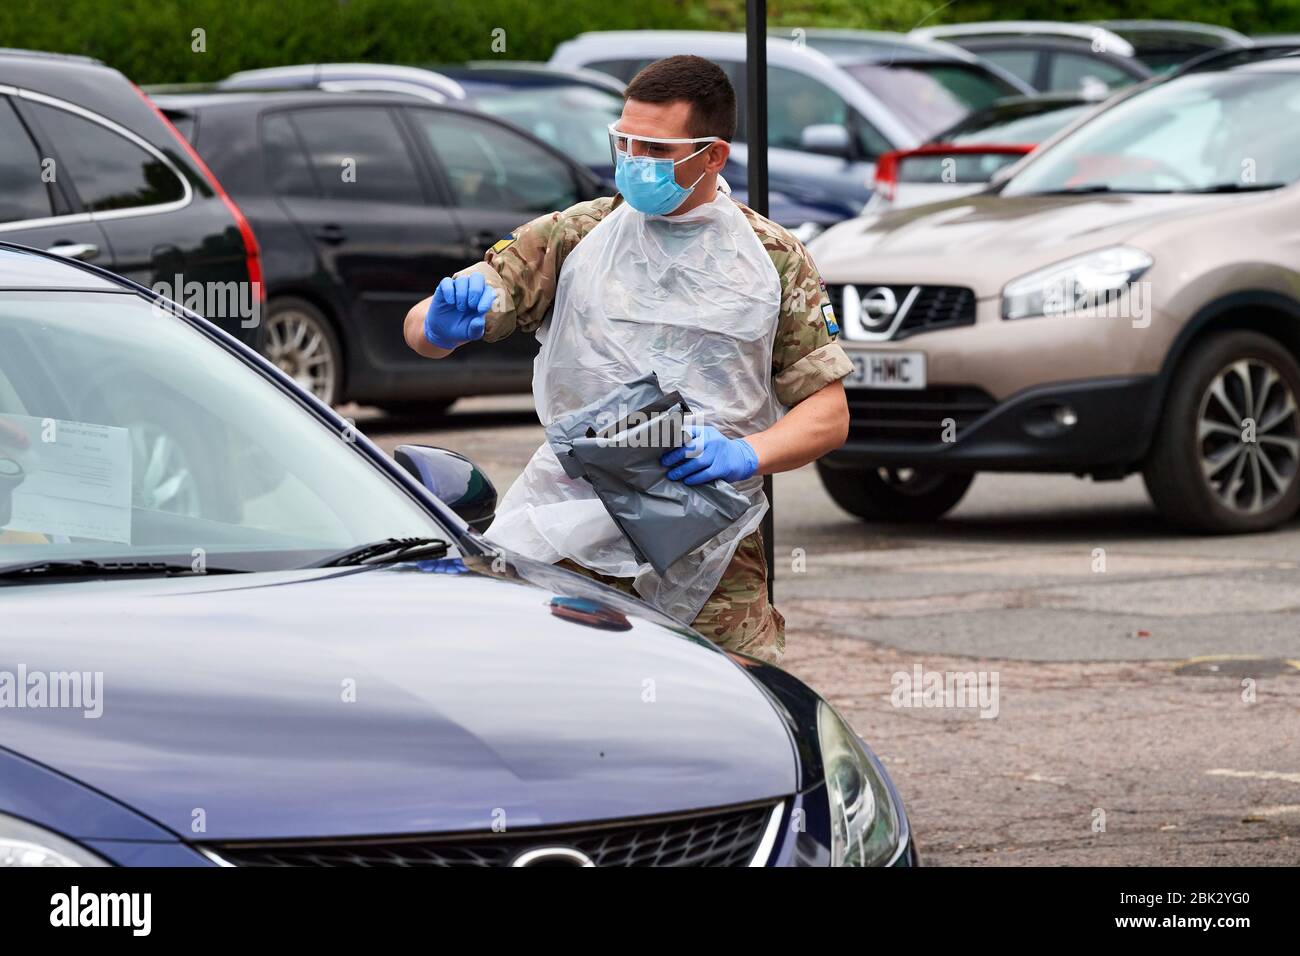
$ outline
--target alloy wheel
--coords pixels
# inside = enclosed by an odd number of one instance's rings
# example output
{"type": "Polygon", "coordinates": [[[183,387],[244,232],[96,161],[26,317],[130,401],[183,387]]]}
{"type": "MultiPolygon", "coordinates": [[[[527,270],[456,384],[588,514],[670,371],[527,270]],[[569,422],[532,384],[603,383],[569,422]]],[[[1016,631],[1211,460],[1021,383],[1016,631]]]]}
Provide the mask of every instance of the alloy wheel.
{"type": "Polygon", "coordinates": [[[275,312],[267,322],[264,352],[267,358],[306,390],[322,401],[329,402],[334,399],[337,374],[337,360],[325,331],[314,316],[292,307],[275,312]]]}
{"type": "Polygon", "coordinates": [[[1300,459],[1300,415],[1292,389],[1272,365],[1258,358],[1241,358],[1220,370],[1203,393],[1198,414],[1197,439],[1203,478],[1217,499],[1226,507],[1240,514],[1255,514],[1270,508],[1285,494],[1295,480],[1300,459]]]}

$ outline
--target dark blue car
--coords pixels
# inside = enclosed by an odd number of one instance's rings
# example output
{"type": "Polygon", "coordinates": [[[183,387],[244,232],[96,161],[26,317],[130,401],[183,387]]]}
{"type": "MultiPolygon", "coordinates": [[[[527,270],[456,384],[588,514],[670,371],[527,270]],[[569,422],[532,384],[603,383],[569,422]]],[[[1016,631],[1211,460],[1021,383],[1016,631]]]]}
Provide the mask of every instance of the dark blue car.
{"type": "Polygon", "coordinates": [[[0,249],[0,865],[469,866],[540,865],[909,865],[916,860],[902,804],[879,763],[826,701],[778,668],[730,653],[640,603],[582,577],[490,549],[476,531],[489,521],[496,493],[479,471],[454,453],[408,445],[391,459],[277,369],[207,321],[106,272],[14,246],[0,249]]]}

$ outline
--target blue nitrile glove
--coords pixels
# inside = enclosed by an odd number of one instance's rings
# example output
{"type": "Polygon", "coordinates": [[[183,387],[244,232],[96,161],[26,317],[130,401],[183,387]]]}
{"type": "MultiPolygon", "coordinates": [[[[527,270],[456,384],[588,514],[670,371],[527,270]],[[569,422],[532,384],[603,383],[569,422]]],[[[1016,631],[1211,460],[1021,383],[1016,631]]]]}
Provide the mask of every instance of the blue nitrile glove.
{"type": "Polygon", "coordinates": [[[672,480],[685,480],[686,485],[695,485],[719,479],[731,482],[741,481],[754,475],[759,468],[758,455],[744,438],[728,439],[711,425],[691,425],[685,429],[692,437],[690,441],[662,456],[660,464],[670,469],[666,476],[672,480]]]}
{"type": "Polygon", "coordinates": [[[440,348],[450,350],[466,342],[481,339],[485,330],[485,316],[495,299],[496,289],[486,285],[483,274],[475,272],[465,276],[442,279],[432,298],[424,323],[424,333],[427,341],[440,348]]]}

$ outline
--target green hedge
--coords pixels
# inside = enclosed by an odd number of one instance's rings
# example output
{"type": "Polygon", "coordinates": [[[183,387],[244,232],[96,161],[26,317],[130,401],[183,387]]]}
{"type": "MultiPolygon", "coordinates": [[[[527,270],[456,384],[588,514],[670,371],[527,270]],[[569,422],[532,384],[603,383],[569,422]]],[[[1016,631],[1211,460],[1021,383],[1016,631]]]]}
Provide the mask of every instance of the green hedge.
{"type": "MultiPolygon", "coordinates": [[[[300,62],[358,60],[403,63],[456,62],[475,58],[546,59],[557,43],[583,30],[652,28],[742,29],[744,22],[744,0],[462,0],[17,0],[0,0],[0,45],[89,54],[115,66],[140,83],[211,81],[240,69],[300,62]],[[205,51],[195,52],[194,30],[204,30],[205,51]],[[493,49],[494,37],[505,40],[505,53],[493,49]]],[[[959,0],[946,7],[936,0],[769,0],[769,23],[774,26],[850,26],[905,30],[924,22],[1006,18],[1088,19],[1108,16],[1191,17],[1252,32],[1300,31],[1300,0],[1150,0],[1128,4],[1088,0],[1023,0],[1013,5],[986,0],[959,0]]]]}
{"type": "Polygon", "coordinates": [[[0,46],[89,54],[115,66],[139,83],[194,82],[217,79],[239,69],[317,61],[363,61],[409,63],[456,62],[477,58],[546,59],[558,43],[583,30],[680,26],[688,16],[707,12],[696,4],[679,0],[649,4],[610,0],[195,0],[183,3],[164,0],[0,0],[0,46]],[[192,36],[195,29],[204,30],[205,52],[194,52],[192,36]],[[494,30],[504,30],[505,54],[493,52],[494,30]]]}

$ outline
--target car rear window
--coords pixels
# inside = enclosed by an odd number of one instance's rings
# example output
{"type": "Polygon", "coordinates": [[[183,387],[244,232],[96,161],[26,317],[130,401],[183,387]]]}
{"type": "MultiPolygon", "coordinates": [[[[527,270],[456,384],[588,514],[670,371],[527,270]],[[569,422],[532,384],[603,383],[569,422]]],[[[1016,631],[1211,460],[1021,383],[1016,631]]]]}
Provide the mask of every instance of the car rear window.
{"type": "Polygon", "coordinates": [[[943,141],[961,144],[979,143],[1018,144],[1036,144],[1045,140],[1092,108],[1089,104],[1076,104],[1024,115],[1004,115],[976,124],[959,124],[955,131],[950,131],[943,141]]]}
{"type": "Polygon", "coordinates": [[[41,180],[42,158],[14,110],[7,97],[0,97],[0,222],[12,222],[46,217],[52,215],[52,206],[47,185],[41,180]]]}
{"type": "Polygon", "coordinates": [[[933,184],[954,183],[971,184],[988,182],[998,170],[1020,159],[1020,155],[1011,155],[1000,153],[979,153],[975,154],[929,155],[906,156],[899,161],[896,177],[897,182],[933,184]]]}
{"type": "MultiPolygon", "coordinates": [[[[30,109],[41,131],[50,141],[84,206],[91,211],[117,210],[158,205],[183,199],[186,188],[173,170],[155,155],[112,129],[64,109],[40,103],[24,103],[24,109],[30,109]]],[[[64,171],[56,168],[56,175],[64,171]]]]}
{"type": "Polygon", "coordinates": [[[1040,52],[1036,50],[981,48],[975,51],[980,57],[1006,70],[1025,82],[1036,87],[1037,74],[1040,52]]]}
{"type": "Polygon", "coordinates": [[[274,193],[284,196],[318,197],[320,192],[310,160],[287,113],[274,113],[264,117],[262,121],[262,144],[264,164],[268,185],[274,193]]]}
{"type": "Polygon", "coordinates": [[[1135,81],[1135,77],[1122,69],[1099,58],[1064,52],[1057,52],[1052,57],[1049,72],[1049,90],[1102,95],[1111,90],[1130,85],[1135,81]]]}
{"type": "Polygon", "coordinates": [[[926,138],[956,122],[969,113],[986,107],[1001,98],[1022,93],[1013,84],[980,67],[962,63],[934,62],[847,65],[846,70],[922,138],[926,138]]]}
{"type": "Polygon", "coordinates": [[[424,199],[414,160],[392,115],[388,110],[357,106],[316,108],[294,111],[292,118],[307,152],[324,196],[330,199],[380,202],[423,203],[424,199]]]}
{"type": "Polygon", "coordinates": [[[584,64],[584,67],[608,74],[626,83],[630,81],[640,70],[653,61],[652,57],[631,59],[603,60],[584,64]]]}
{"type": "Polygon", "coordinates": [[[611,163],[607,127],[621,116],[623,100],[617,94],[580,85],[492,90],[472,95],[470,100],[481,111],[506,120],[527,130],[585,166],[607,166],[611,163]]]}
{"type": "Polygon", "coordinates": [[[505,126],[466,114],[414,107],[410,112],[420,134],[425,137],[448,181],[458,206],[505,211],[544,212],[566,208],[579,200],[576,182],[568,166],[556,156],[505,126]]]}

